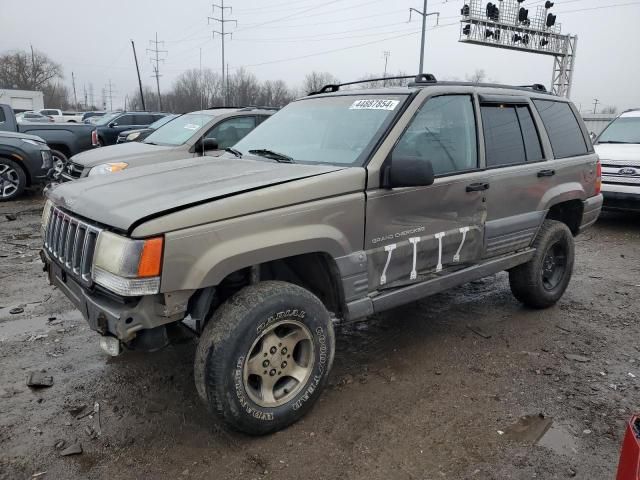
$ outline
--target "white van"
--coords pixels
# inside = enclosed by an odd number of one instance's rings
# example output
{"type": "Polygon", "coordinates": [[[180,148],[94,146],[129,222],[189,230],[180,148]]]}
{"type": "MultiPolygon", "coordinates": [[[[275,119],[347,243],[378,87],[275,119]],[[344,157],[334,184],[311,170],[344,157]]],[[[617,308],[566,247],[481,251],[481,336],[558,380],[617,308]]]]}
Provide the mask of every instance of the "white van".
{"type": "Polygon", "coordinates": [[[594,147],[600,158],[602,166],[602,192],[604,196],[604,209],[619,210],[640,211],[640,109],[634,109],[623,113],[610,123],[595,141],[594,147]]]}

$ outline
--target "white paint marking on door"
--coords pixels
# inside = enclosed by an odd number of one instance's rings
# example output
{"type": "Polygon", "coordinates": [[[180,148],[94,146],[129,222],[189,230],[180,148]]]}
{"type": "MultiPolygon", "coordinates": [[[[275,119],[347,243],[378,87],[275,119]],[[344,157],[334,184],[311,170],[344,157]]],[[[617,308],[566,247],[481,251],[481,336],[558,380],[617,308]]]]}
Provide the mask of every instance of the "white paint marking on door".
{"type": "Polygon", "coordinates": [[[442,239],[445,235],[445,232],[440,232],[435,234],[435,238],[438,239],[439,244],[438,249],[438,262],[436,268],[436,272],[438,272],[442,271],[443,267],[442,262],[442,239]]]}
{"type": "Polygon", "coordinates": [[[384,247],[385,251],[389,253],[388,254],[386,262],[382,272],[380,280],[380,284],[383,285],[386,283],[386,273],[391,260],[392,252],[396,247],[396,244],[391,244],[384,247]]]}
{"type": "Polygon", "coordinates": [[[453,261],[455,262],[459,262],[460,260],[460,254],[465,241],[467,232],[470,230],[470,227],[466,226],[468,227],[463,227],[459,229],[460,233],[462,233],[462,239],[460,244],[455,255],[454,254],[453,261]]]}
{"type": "Polygon", "coordinates": [[[415,280],[417,277],[416,262],[417,264],[417,243],[420,242],[420,237],[411,237],[410,239],[409,237],[409,241],[413,246],[413,260],[412,269],[410,275],[410,280],[415,280]]]}

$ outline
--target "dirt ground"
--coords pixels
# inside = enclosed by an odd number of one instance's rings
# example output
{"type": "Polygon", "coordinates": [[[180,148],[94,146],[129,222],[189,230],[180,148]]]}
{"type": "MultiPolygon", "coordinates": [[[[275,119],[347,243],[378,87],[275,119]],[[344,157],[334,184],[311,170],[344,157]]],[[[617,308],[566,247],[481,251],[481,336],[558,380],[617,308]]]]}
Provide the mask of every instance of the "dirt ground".
{"type": "Polygon", "coordinates": [[[594,228],[577,238],[576,267],[568,290],[557,306],[540,312],[523,308],[510,294],[506,274],[500,274],[354,324],[339,326],[337,354],[329,386],[309,416],[285,431],[258,439],[224,430],[200,403],[191,374],[196,341],[190,340],[153,354],[128,353],[112,359],[100,351],[97,338],[60,292],[47,285],[39,257],[41,196],[37,194],[0,206],[0,479],[48,478],[53,479],[207,478],[226,479],[467,479],[610,479],[614,477],[625,421],[640,408],[640,327],[637,321],[640,304],[640,216],[605,214],[594,228]],[[32,391],[24,380],[34,370],[53,376],[54,386],[32,391]],[[60,456],[61,450],[77,441],[82,444],[82,455],[60,456]],[[100,414],[87,416],[98,402],[100,414]],[[24,313],[10,314],[14,307],[23,307],[24,313]],[[539,442],[538,436],[550,423],[551,427],[539,442]]]}

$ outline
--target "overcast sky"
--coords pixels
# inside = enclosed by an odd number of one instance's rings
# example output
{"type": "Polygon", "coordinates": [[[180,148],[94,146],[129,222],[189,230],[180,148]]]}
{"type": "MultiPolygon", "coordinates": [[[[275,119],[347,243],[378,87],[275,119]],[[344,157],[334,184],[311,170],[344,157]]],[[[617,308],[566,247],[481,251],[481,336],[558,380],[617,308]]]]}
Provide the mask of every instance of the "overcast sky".
{"type": "MultiPolygon", "coordinates": [[[[125,95],[135,91],[137,84],[130,39],[135,40],[144,84],[154,85],[148,48],[156,33],[168,52],[161,67],[161,89],[169,86],[178,74],[188,68],[198,68],[201,47],[203,66],[219,71],[221,67],[220,38],[211,39],[213,26],[207,24],[207,17],[213,15],[209,0],[111,0],[99,3],[91,0],[0,0],[0,51],[35,47],[63,65],[67,84],[71,86],[71,71],[75,73],[79,99],[84,85],[93,84],[97,102],[102,88],[111,80],[114,87],[114,108],[122,106],[125,95]]],[[[422,8],[422,0],[224,0],[234,11],[226,17],[238,20],[238,25],[226,23],[227,30],[234,32],[233,38],[227,37],[226,57],[231,70],[244,66],[260,79],[282,79],[292,86],[298,86],[311,70],[331,72],[343,81],[356,79],[368,73],[382,73],[384,66],[384,51],[389,51],[388,72],[403,71],[412,74],[418,70],[420,20],[416,15],[409,24],[409,7],[422,8]]],[[[615,105],[621,109],[640,106],[640,44],[637,40],[640,0],[557,0],[553,9],[564,32],[579,36],[572,99],[584,110],[593,109],[593,98],[599,99],[601,105],[615,105]]],[[[553,57],[458,43],[461,0],[432,0],[427,10],[440,12],[440,27],[435,27],[435,17],[429,17],[425,69],[440,78],[463,78],[477,69],[484,69],[490,79],[510,84],[550,83],[553,57]]],[[[526,0],[531,15],[543,1],[526,0]]]]}

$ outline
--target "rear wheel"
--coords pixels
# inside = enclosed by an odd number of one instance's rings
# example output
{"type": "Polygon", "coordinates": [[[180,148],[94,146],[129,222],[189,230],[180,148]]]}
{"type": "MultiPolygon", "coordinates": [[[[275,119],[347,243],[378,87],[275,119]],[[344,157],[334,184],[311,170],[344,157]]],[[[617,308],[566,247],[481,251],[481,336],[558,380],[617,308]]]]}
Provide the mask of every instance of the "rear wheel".
{"type": "Polygon", "coordinates": [[[194,372],[198,392],[212,410],[230,426],[245,433],[258,435],[270,433],[284,428],[304,416],[319,396],[325,384],[333,359],[335,341],[332,323],[328,312],[318,298],[303,288],[285,282],[267,281],[244,288],[217,310],[204,329],[197,348],[194,372]]]}
{"type": "Polygon", "coordinates": [[[526,305],[535,308],[545,308],[554,304],[560,299],[567,287],[571,278],[574,261],[574,240],[570,230],[564,223],[552,220],[545,220],[534,242],[536,251],[532,259],[527,263],[514,268],[509,271],[510,286],[513,294],[520,301],[526,305]]]}
{"type": "Polygon", "coordinates": [[[58,180],[61,174],[66,166],[68,162],[67,156],[58,150],[51,150],[53,169],[53,179],[58,180]]]}
{"type": "Polygon", "coordinates": [[[23,192],[27,182],[25,173],[20,165],[13,161],[5,158],[0,158],[0,201],[7,201],[15,199],[17,197],[23,192]]]}

